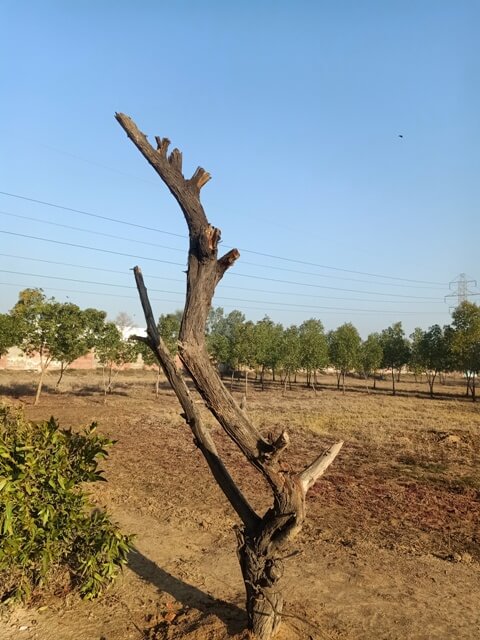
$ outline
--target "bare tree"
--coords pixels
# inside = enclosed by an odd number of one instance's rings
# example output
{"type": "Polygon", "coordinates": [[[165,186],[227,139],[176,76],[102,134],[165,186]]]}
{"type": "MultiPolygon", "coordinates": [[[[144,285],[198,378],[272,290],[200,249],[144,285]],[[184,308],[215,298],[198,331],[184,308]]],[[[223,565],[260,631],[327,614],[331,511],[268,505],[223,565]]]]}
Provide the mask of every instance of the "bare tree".
{"type": "Polygon", "coordinates": [[[300,530],[304,521],[306,494],[335,458],[343,443],[339,442],[320,455],[301,472],[288,472],[280,461],[289,443],[288,433],[284,430],[277,437],[265,438],[227,390],[210,360],[205,343],[205,326],[216,286],[227,270],[239,257],[239,250],[233,249],[217,259],[220,230],[209,224],[200,201],[200,191],[211,176],[199,166],[190,179],[183,178],[182,169],[182,153],[176,148],[168,156],[169,139],[156,137],[157,149],[152,147],[145,136],[128,116],[118,113],[116,118],[128,136],[165,183],[181,207],[188,226],[190,241],[188,261],[186,302],[179,336],[178,354],[207,407],[230,438],[235,442],[246,458],[266,480],[273,494],[273,504],[262,517],[256,513],[230,475],[218,453],[209,431],[205,427],[197,405],[193,401],[185,381],[158,332],[140,268],[135,266],[134,273],[147,324],[147,343],[155,353],[183,408],[183,416],[193,433],[195,442],[203,454],[216,480],[242,522],[237,529],[238,555],[245,584],[248,627],[260,640],[269,640],[277,630],[282,618],[283,598],[279,583],[283,573],[282,558],[289,543],[300,530]]]}

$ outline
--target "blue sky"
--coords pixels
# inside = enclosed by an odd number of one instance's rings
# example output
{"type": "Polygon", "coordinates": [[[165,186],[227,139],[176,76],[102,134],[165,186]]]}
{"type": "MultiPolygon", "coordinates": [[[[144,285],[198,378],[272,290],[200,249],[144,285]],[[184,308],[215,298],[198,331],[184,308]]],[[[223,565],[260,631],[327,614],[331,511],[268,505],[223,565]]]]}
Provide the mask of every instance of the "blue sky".
{"type": "Polygon", "coordinates": [[[221,228],[224,247],[239,246],[242,256],[218,288],[214,305],[240,309],[253,321],[266,315],[287,325],[317,316],[330,329],[351,320],[364,336],[401,319],[406,330],[449,322],[449,284],[460,272],[479,280],[479,81],[479,2],[431,0],[414,1],[166,2],[79,2],[4,0],[0,3],[1,124],[0,191],[131,223],[123,224],[0,194],[0,312],[13,307],[20,289],[37,285],[56,298],[105,309],[112,319],[123,310],[143,324],[130,268],[138,263],[143,269],[157,315],[182,307],[187,240],[185,224],[175,201],[114,120],[115,110],[129,114],[146,134],[166,136],[183,152],[185,174],[202,165],[214,178],[201,192],[209,221],[221,228]]]}

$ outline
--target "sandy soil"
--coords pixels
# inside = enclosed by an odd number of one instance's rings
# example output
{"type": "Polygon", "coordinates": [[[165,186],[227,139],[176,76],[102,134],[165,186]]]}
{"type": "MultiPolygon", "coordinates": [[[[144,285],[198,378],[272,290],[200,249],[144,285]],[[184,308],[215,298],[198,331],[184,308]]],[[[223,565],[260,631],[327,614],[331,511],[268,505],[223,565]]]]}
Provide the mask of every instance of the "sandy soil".
{"type": "MultiPolygon", "coordinates": [[[[464,400],[458,387],[444,387],[440,399],[428,400],[425,387],[408,380],[401,384],[399,397],[388,396],[386,383],[377,394],[367,394],[360,383],[352,380],[345,396],[333,388],[333,379],[324,379],[328,386],[316,394],[299,387],[282,397],[281,390],[251,390],[247,409],[264,431],[288,427],[293,441],[287,462],[298,470],[336,439],[346,439],[342,453],[308,498],[309,522],[296,541],[297,555],[285,560],[287,605],[280,639],[391,640],[474,639],[480,637],[480,408],[464,400]]],[[[126,531],[136,533],[136,548],[123,575],[102,598],[92,603],[80,601],[75,594],[50,593],[32,606],[4,613],[0,622],[0,640],[137,640],[246,638],[243,587],[235,552],[235,517],[195,447],[172,392],[165,386],[156,400],[148,374],[124,376],[105,406],[94,375],[69,375],[63,393],[45,393],[38,408],[32,405],[31,374],[0,374],[3,395],[23,404],[30,419],[42,419],[54,414],[64,426],[81,426],[97,419],[101,430],[118,440],[105,466],[108,482],[93,488],[93,499],[112,513],[126,531]]],[[[268,494],[254,470],[247,467],[235,449],[210,419],[210,427],[234,475],[260,511],[268,506],[268,494]]]]}

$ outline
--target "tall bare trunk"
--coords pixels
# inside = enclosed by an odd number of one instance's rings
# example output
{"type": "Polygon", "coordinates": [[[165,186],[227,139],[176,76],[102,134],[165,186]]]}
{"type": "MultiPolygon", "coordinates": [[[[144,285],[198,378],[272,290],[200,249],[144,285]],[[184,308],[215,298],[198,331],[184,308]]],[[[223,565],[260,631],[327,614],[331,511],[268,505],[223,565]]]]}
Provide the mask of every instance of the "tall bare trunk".
{"type": "MultiPolygon", "coordinates": [[[[283,429],[278,436],[265,438],[227,390],[210,360],[205,343],[205,326],[216,285],[239,257],[239,253],[235,248],[218,259],[217,254],[221,231],[209,224],[200,201],[200,190],[211,176],[200,167],[189,180],[182,175],[182,154],[176,149],[167,156],[169,140],[156,137],[157,149],[153,148],[131,119],[122,114],[116,114],[117,119],[129,137],[160,176],[179,203],[188,225],[190,240],[188,261],[186,301],[179,336],[179,356],[203,401],[225,432],[237,445],[247,460],[264,478],[272,492],[272,507],[262,516],[257,514],[230,475],[216,448],[210,431],[205,428],[202,416],[180,371],[158,332],[140,269],[135,266],[134,273],[147,324],[147,338],[139,338],[148,344],[157,357],[183,408],[183,416],[216,481],[242,522],[237,529],[239,559],[245,584],[248,627],[261,640],[269,640],[278,629],[282,615],[283,597],[278,583],[283,572],[280,556],[301,528],[305,517],[305,501],[307,493],[335,458],[343,443],[337,443],[300,472],[286,471],[280,460],[289,444],[289,434],[283,429]]],[[[245,372],[245,385],[249,379],[245,372]]]]}

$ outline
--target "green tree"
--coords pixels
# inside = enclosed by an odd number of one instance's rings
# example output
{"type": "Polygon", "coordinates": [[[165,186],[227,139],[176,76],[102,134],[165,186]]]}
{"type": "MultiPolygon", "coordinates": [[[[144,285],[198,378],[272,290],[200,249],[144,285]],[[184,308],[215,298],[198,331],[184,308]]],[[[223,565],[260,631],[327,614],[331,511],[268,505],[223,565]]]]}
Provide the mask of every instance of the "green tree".
{"type": "Polygon", "coordinates": [[[298,327],[293,325],[284,330],[280,346],[280,363],[283,368],[284,376],[283,382],[284,386],[284,393],[286,390],[287,380],[291,389],[291,375],[295,376],[301,365],[301,348],[300,333],[298,327]]]}
{"type": "Polygon", "coordinates": [[[83,596],[89,598],[95,597],[107,586],[126,562],[128,553],[132,546],[132,537],[122,534],[106,513],[98,509],[92,510],[92,505],[85,491],[86,483],[104,480],[99,464],[108,454],[112,441],[98,434],[94,423],[82,433],[75,429],[61,429],[53,417],[47,422],[28,422],[22,413],[5,405],[0,405],[0,602],[4,604],[15,599],[27,600],[32,590],[53,577],[60,567],[66,568],[83,596]]]}
{"type": "Polygon", "coordinates": [[[350,323],[346,323],[329,333],[329,358],[331,363],[337,371],[337,389],[340,389],[340,381],[342,378],[343,388],[343,393],[345,393],[345,375],[358,366],[361,341],[360,335],[355,327],[350,323]]]}
{"type": "Polygon", "coordinates": [[[248,387],[248,377],[249,369],[254,368],[257,362],[256,358],[257,350],[255,330],[255,325],[251,320],[235,326],[234,338],[235,358],[236,356],[237,365],[244,368],[245,380],[245,396],[247,395],[248,387]]]}
{"type": "Polygon", "coordinates": [[[256,352],[255,357],[256,363],[260,368],[260,375],[262,390],[264,389],[264,374],[266,369],[272,370],[272,377],[275,382],[275,371],[280,361],[280,349],[283,333],[283,328],[281,324],[275,324],[267,315],[264,318],[256,323],[254,329],[254,339],[256,352]]]}
{"type": "Polygon", "coordinates": [[[207,334],[207,347],[210,355],[217,364],[226,364],[229,360],[230,341],[227,329],[227,323],[223,308],[211,308],[206,328],[207,334]]]}
{"type": "Polygon", "coordinates": [[[433,389],[435,380],[438,374],[448,368],[451,360],[450,355],[450,344],[445,332],[438,324],[432,326],[426,331],[422,335],[418,342],[417,355],[419,365],[426,374],[430,392],[430,395],[433,399],[433,389]]]}
{"type": "MultiPolygon", "coordinates": [[[[19,300],[12,309],[11,314],[18,329],[18,346],[29,355],[38,354],[40,361],[40,374],[34,404],[38,403],[41,393],[45,374],[52,361],[57,357],[62,339],[63,330],[68,331],[69,319],[69,314],[64,312],[64,306],[53,298],[47,299],[41,289],[25,289],[19,293],[19,300]]],[[[72,305],[77,309],[76,305],[72,305]]]]}
{"type": "Polygon", "coordinates": [[[373,388],[376,389],[376,372],[382,364],[383,352],[379,333],[371,333],[367,338],[360,346],[359,353],[359,367],[363,374],[367,384],[367,392],[368,390],[368,380],[370,376],[373,376],[373,388]]]}
{"type": "Polygon", "coordinates": [[[155,394],[158,399],[159,394],[160,378],[162,369],[160,364],[156,356],[150,347],[143,341],[139,341],[137,344],[137,349],[142,358],[144,365],[148,367],[152,367],[155,372],[155,394]]]}
{"type": "Polygon", "coordinates": [[[299,328],[300,350],[300,360],[301,368],[305,369],[307,376],[307,386],[311,387],[315,390],[317,370],[325,367],[328,363],[328,346],[323,325],[320,320],[312,318],[302,323],[299,328]]]}
{"type": "Polygon", "coordinates": [[[18,339],[15,322],[13,317],[9,314],[0,314],[0,357],[8,352],[9,348],[15,345],[18,339]]]}
{"type": "Polygon", "coordinates": [[[409,368],[414,373],[415,381],[417,381],[417,377],[424,373],[425,369],[422,359],[421,350],[421,343],[425,332],[420,327],[416,327],[410,336],[411,343],[410,344],[410,351],[409,368]]]}
{"type": "Polygon", "coordinates": [[[210,313],[209,321],[207,327],[207,345],[210,354],[217,363],[226,367],[230,370],[232,387],[235,372],[246,360],[250,360],[250,354],[247,353],[251,346],[243,344],[246,332],[242,328],[245,323],[245,317],[243,313],[237,310],[234,310],[225,316],[223,308],[218,308],[210,313]]]}
{"type": "Polygon", "coordinates": [[[56,343],[50,348],[55,360],[60,361],[60,373],[56,385],[57,389],[66,370],[76,359],[86,354],[94,347],[97,337],[101,333],[106,317],[106,312],[91,308],[82,311],[77,305],[66,303],[58,307],[58,325],[59,329],[56,343]]]}
{"type": "Polygon", "coordinates": [[[395,380],[395,371],[400,372],[403,366],[408,363],[410,356],[410,348],[408,340],[405,337],[401,322],[397,322],[381,332],[381,343],[383,351],[383,356],[382,367],[391,369],[392,381],[392,389],[393,395],[396,395],[395,380]]]}
{"type": "MultiPolygon", "coordinates": [[[[157,324],[158,331],[164,342],[172,355],[176,355],[178,350],[178,338],[183,312],[180,310],[173,313],[161,315],[157,324]]],[[[145,365],[151,367],[153,366],[156,374],[155,392],[157,398],[159,394],[160,377],[162,369],[157,357],[150,347],[141,340],[137,342],[137,349],[140,354],[145,365]]]]}
{"type": "Polygon", "coordinates": [[[182,310],[178,310],[172,313],[161,315],[158,322],[158,329],[162,338],[172,355],[176,355],[178,348],[178,337],[183,314],[182,310]]]}
{"type": "Polygon", "coordinates": [[[464,301],[455,309],[452,315],[453,320],[452,324],[454,331],[452,338],[452,351],[458,367],[464,372],[467,384],[467,395],[471,394],[473,402],[476,402],[476,380],[480,371],[480,306],[474,303],[468,301],[464,301]]]}
{"type": "Polygon", "coordinates": [[[103,327],[95,342],[95,349],[97,358],[102,368],[102,375],[104,391],[104,401],[106,402],[107,394],[112,392],[114,382],[122,366],[130,362],[134,362],[138,356],[138,346],[132,341],[123,339],[121,332],[113,322],[106,322],[103,327]]]}

